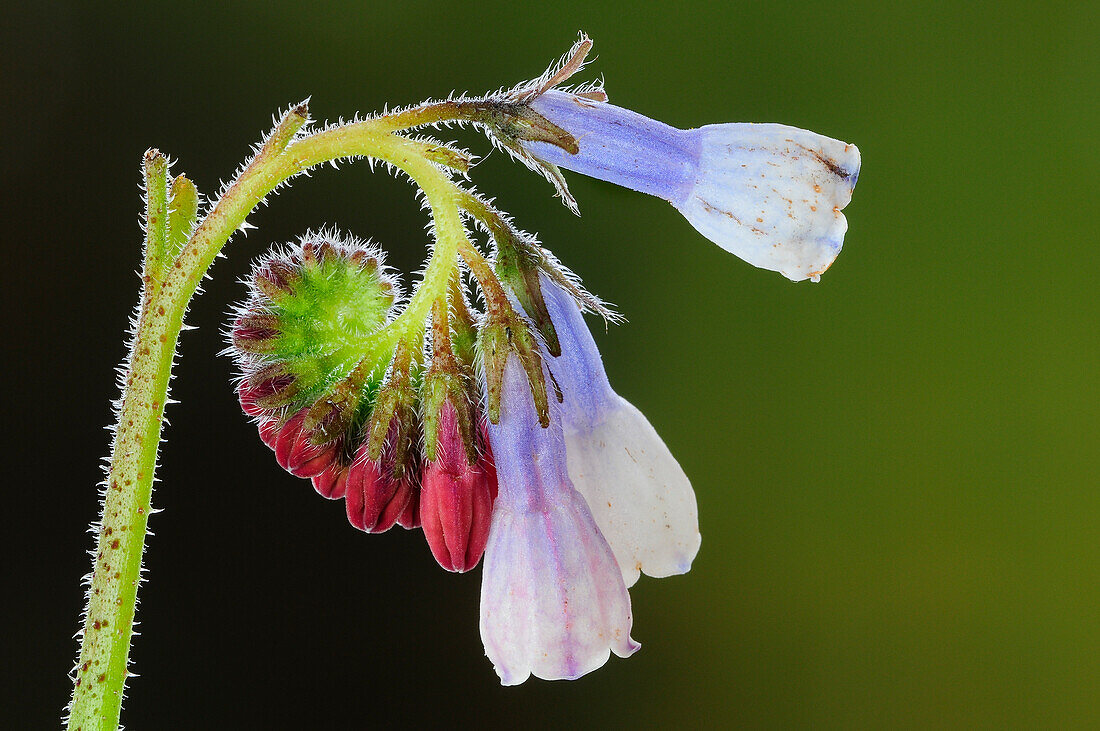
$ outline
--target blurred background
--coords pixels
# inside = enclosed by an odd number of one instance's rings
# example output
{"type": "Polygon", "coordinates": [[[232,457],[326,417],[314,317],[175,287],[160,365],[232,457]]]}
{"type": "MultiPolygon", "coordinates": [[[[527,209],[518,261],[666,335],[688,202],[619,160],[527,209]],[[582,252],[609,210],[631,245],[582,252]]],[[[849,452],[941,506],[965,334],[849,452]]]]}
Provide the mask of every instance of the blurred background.
{"type": "MultiPolygon", "coordinates": [[[[436,567],[421,534],[398,530],[368,537],[347,526],[342,508],[280,470],[236,405],[220,332],[254,255],[325,223],[377,240],[406,273],[423,263],[425,218],[406,183],[357,165],[300,180],[249,219],[259,229],[232,241],[191,310],[175,378],[151,526],[128,700],[122,718],[128,728],[426,725],[823,727],[1082,726],[1100,723],[1100,371],[1097,202],[1098,12],[1090,3],[630,3],[265,3],[39,3],[5,11],[2,44],[3,152],[5,374],[10,462],[4,567],[3,726],[55,728],[67,698],[97,495],[125,326],[136,299],[140,261],[139,159],[147,146],[162,149],[208,194],[232,173],[277,110],[310,95],[313,116],[331,120],[463,89],[480,93],[536,75],[587,30],[612,101],[682,127],[725,121],[781,121],[858,144],[864,157],[843,254],[817,286],[754,269],[702,239],[667,203],[569,175],[583,217],[569,215],[544,181],[495,152],[474,171],[474,180],[630,320],[606,333],[593,322],[614,387],[646,413],[694,481],[704,543],[690,575],[641,582],[631,591],[640,652],[578,681],[501,688],[482,650],[477,627],[480,573],[450,576],[436,567]]],[[[490,149],[475,133],[455,135],[477,153],[490,149]]]]}

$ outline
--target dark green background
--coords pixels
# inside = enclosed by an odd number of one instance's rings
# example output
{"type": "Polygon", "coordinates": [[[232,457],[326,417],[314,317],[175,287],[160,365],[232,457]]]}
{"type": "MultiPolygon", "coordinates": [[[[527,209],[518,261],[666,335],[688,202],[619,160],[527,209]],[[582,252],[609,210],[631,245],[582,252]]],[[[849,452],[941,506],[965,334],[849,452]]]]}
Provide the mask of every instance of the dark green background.
{"type": "MultiPolygon", "coordinates": [[[[334,119],[464,89],[479,93],[537,74],[585,29],[593,38],[612,101],[682,127],[722,121],[782,121],[858,144],[864,157],[844,252],[818,286],[748,267],[703,239],[666,203],[571,175],[582,218],[562,209],[546,183],[494,152],[473,178],[631,321],[598,337],[614,387],[647,413],[695,483],[704,544],[687,577],[642,581],[632,590],[639,654],[576,682],[500,688],[477,635],[479,576],[442,573],[416,533],[363,536],[347,526],[341,510],[280,470],[236,408],[219,331],[253,255],[324,223],[377,239],[407,273],[422,263],[425,219],[406,184],[355,166],[301,180],[250,219],[260,228],[232,242],[189,316],[169,420],[146,566],[126,723],[131,728],[416,724],[863,727],[1083,726],[1100,722],[1100,531],[1098,367],[1098,22],[1092,3],[630,3],[332,3],[266,3],[120,4],[109,10],[55,2],[5,15],[3,47],[5,387],[9,409],[4,665],[6,725],[53,726],[65,703],[92,518],[122,332],[136,296],[139,243],[138,160],[148,145],[167,151],[207,194],[232,173],[277,109],[311,94],[314,117],[334,119]]],[[[462,142],[484,153],[484,140],[462,133],[462,142]]]]}

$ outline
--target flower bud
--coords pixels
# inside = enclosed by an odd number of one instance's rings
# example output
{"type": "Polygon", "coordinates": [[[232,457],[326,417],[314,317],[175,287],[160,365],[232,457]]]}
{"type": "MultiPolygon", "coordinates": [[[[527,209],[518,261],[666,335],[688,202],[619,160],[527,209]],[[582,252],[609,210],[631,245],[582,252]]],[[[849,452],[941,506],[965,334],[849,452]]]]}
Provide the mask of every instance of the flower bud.
{"type": "Polygon", "coordinates": [[[275,452],[276,460],[283,469],[296,476],[306,478],[312,478],[326,471],[332,463],[336,461],[341,446],[339,441],[325,444],[318,444],[311,440],[311,433],[302,425],[307,410],[303,409],[284,422],[274,418],[262,418],[257,425],[259,435],[264,444],[275,452]]]}
{"type": "Polygon", "coordinates": [[[294,401],[301,391],[301,385],[295,375],[283,363],[275,363],[259,369],[247,377],[250,402],[265,412],[269,413],[294,401]]]}
{"type": "Polygon", "coordinates": [[[336,457],[336,443],[318,444],[311,441],[310,432],[302,427],[307,410],[303,408],[280,427],[274,448],[276,459],[280,466],[295,476],[306,478],[311,478],[325,471],[336,457]]]}
{"type": "Polygon", "coordinates": [[[422,498],[422,487],[413,484],[408,502],[404,510],[397,518],[397,524],[408,530],[412,530],[421,527],[420,507],[422,498]]]}
{"type": "Polygon", "coordinates": [[[393,421],[380,459],[371,459],[369,452],[369,442],[365,441],[361,444],[347,472],[345,498],[348,520],[355,527],[368,533],[379,533],[389,530],[404,516],[407,523],[415,523],[415,519],[404,514],[416,491],[416,470],[407,465],[396,465],[397,443],[401,427],[393,421]]]}
{"type": "Polygon", "coordinates": [[[326,498],[331,499],[340,499],[345,496],[349,467],[337,458],[321,473],[312,477],[312,483],[316,492],[326,498]]]}
{"type": "Polygon", "coordinates": [[[244,413],[249,416],[255,417],[264,414],[266,411],[255,403],[255,392],[251,387],[247,379],[242,379],[238,385],[238,399],[244,413]]]}
{"type": "Polygon", "coordinates": [[[497,491],[496,474],[487,440],[483,438],[483,450],[474,465],[468,462],[458,414],[450,401],[444,401],[439,411],[439,426],[436,459],[426,464],[420,496],[420,515],[425,536],[434,557],[445,570],[456,572],[470,571],[480,561],[488,539],[492,507],[497,491]]]}

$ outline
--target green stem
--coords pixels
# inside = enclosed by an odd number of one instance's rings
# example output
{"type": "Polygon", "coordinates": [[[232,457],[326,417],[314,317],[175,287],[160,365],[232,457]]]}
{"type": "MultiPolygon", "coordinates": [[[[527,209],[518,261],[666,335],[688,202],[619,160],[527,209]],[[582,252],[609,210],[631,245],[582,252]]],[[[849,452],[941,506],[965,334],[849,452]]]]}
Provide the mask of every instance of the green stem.
{"type": "Polygon", "coordinates": [[[446,119],[447,110],[460,114],[469,110],[445,106],[430,112],[422,108],[399,116],[403,123],[381,118],[335,128],[294,140],[308,114],[303,104],[287,113],[251,163],[244,169],[174,257],[165,257],[165,169],[158,155],[146,160],[147,179],[157,186],[147,216],[147,255],[137,329],[130,348],[103,503],[68,724],[69,729],[115,729],[119,725],[136,601],[156,461],[171,370],[186,309],[207,269],[229,238],[261,200],[284,181],[322,162],[356,156],[370,156],[400,167],[419,184],[431,206],[438,240],[420,286],[405,311],[379,335],[381,341],[396,342],[422,329],[433,302],[446,289],[456,267],[457,252],[466,238],[458,208],[460,191],[450,178],[424,158],[434,159],[430,149],[394,134],[392,130],[446,119]]]}

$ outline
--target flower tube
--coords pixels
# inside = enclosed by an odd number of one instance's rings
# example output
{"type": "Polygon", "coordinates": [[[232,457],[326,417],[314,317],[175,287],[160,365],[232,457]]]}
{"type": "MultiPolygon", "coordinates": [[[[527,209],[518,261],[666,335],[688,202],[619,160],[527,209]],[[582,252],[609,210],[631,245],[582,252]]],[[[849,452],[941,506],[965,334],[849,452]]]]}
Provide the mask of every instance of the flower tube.
{"type": "Polygon", "coordinates": [[[567,471],[564,439],[557,413],[552,413],[549,427],[541,427],[524,371],[517,358],[510,355],[505,366],[499,423],[487,426],[498,476],[498,491],[484,561],[480,629],[486,651],[504,685],[522,684],[531,674],[544,679],[575,679],[604,665],[613,650],[620,657],[628,657],[641,646],[629,636],[632,622],[630,599],[614,556],[592,517],[584,498],[574,489],[567,471]]]}
{"type": "Polygon", "coordinates": [[[544,92],[530,103],[531,108],[575,137],[579,151],[575,154],[547,142],[522,141],[523,148],[540,161],[662,198],[677,208],[702,235],[754,266],[779,272],[793,281],[817,280],[839,255],[848,223],[841,211],[850,201],[860,168],[860,155],[856,146],[786,125],[739,123],[710,125],[683,131],[608,103],[554,89],[544,92]]]}

